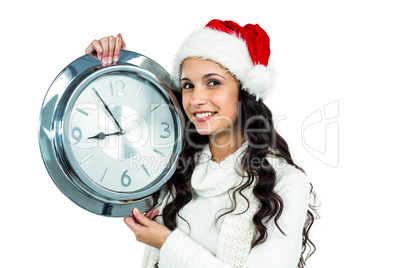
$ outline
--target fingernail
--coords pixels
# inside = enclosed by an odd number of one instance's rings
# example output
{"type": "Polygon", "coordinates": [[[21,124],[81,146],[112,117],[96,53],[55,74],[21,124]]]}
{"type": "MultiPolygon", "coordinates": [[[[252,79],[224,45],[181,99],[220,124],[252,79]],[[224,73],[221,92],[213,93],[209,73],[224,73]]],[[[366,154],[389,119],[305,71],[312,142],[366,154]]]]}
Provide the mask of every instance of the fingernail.
{"type": "Polygon", "coordinates": [[[117,55],[115,56],[114,57],[114,61],[117,62],[119,57],[117,55]]]}
{"type": "Polygon", "coordinates": [[[136,208],[134,208],[134,214],[136,215],[140,214],[140,211],[136,208]]]}

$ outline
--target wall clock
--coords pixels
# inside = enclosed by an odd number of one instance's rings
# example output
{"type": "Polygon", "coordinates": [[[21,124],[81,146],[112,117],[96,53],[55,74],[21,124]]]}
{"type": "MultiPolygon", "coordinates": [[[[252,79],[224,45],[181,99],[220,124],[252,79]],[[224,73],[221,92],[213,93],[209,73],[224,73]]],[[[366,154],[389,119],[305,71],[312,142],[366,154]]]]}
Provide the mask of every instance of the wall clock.
{"type": "Polygon", "coordinates": [[[50,176],[61,191],[75,203],[87,210],[100,215],[119,217],[131,215],[131,210],[135,205],[142,211],[149,209],[152,199],[150,195],[159,189],[173,175],[181,145],[181,138],[184,120],[180,107],[175,96],[181,93],[173,87],[169,74],[159,65],[148,57],[129,51],[121,51],[119,62],[113,65],[102,67],[99,61],[88,55],[79,58],[67,66],[55,79],[48,90],[41,109],[39,132],[39,141],[42,158],[50,176]]]}

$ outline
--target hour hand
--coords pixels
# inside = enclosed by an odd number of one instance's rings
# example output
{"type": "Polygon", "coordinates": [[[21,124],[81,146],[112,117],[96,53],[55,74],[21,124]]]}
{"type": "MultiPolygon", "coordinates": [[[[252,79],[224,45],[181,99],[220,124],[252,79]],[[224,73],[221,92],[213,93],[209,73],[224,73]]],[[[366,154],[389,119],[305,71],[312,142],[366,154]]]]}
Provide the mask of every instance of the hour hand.
{"type": "Polygon", "coordinates": [[[94,136],[90,137],[87,138],[89,139],[97,139],[101,140],[105,139],[105,137],[113,135],[122,135],[122,134],[119,130],[119,132],[110,133],[106,134],[102,132],[101,132],[98,134],[94,136]]]}

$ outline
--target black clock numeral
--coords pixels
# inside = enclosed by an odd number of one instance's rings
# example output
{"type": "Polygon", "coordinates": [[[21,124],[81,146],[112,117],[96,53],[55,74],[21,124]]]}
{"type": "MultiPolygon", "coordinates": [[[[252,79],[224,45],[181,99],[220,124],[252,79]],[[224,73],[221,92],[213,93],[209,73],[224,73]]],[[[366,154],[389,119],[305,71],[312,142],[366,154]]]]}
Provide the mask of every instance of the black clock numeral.
{"type": "Polygon", "coordinates": [[[170,137],[171,133],[170,128],[169,130],[170,125],[166,122],[161,122],[161,125],[167,126],[163,129],[167,134],[165,135],[160,135],[160,137],[165,139],[170,137]]]}
{"type": "Polygon", "coordinates": [[[73,144],[76,145],[81,141],[82,137],[82,132],[80,128],[78,127],[76,127],[72,129],[72,133],[71,134],[73,139],[77,141],[73,144]]]}
{"type": "Polygon", "coordinates": [[[122,175],[121,178],[121,182],[122,186],[126,187],[130,186],[131,182],[131,177],[127,175],[128,170],[125,170],[122,175]]]}

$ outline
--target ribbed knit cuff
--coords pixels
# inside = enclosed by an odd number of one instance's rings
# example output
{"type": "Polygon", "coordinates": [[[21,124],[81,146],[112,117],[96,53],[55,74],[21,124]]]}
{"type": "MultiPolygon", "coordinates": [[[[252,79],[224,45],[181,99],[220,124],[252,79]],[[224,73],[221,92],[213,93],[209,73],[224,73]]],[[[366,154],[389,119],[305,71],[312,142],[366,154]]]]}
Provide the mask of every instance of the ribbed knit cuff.
{"type": "Polygon", "coordinates": [[[159,262],[161,267],[190,267],[188,261],[191,261],[191,256],[197,252],[197,246],[193,240],[181,231],[177,229],[170,234],[160,250],[160,258],[159,262]]]}
{"type": "Polygon", "coordinates": [[[219,260],[212,255],[208,250],[196,242],[183,232],[177,228],[170,234],[160,250],[159,267],[168,268],[186,268],[190,267],[194,268],[203,267],[201,268],[210,267],[228,267],[219,260]]]}

